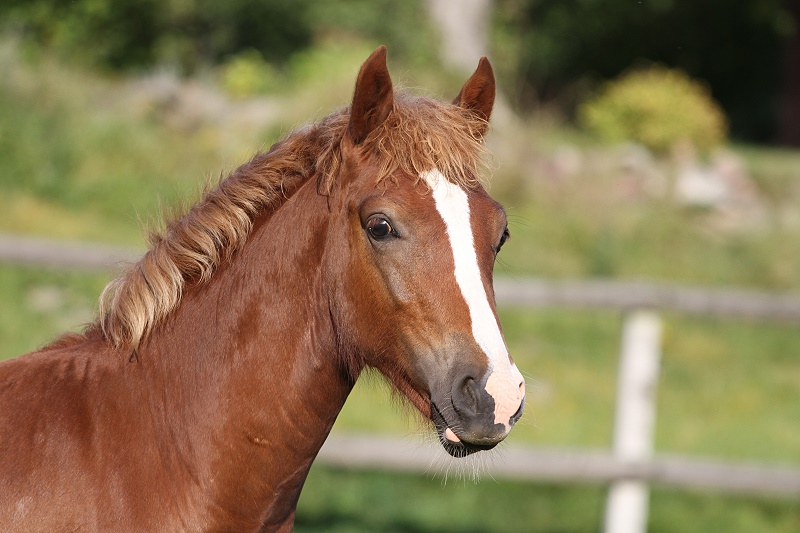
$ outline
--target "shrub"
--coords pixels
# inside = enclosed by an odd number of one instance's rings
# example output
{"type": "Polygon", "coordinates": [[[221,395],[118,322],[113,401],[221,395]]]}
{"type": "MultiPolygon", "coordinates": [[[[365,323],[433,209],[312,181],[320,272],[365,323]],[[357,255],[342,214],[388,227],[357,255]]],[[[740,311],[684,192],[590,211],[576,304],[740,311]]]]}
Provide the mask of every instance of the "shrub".
{"type": "Polygon", "coordinates": [[[220,68],[222,85],[226,92],[235,98],[245,98],[277,90],[280,86],[280,75],[274,67],[265,61],[259,52],[254,49],[248,49],[229,58],[220,68]]]}
{"type": "Polygon", "coordinates": [[[726,119],[718,104],[713,100],[705,86],[691,79],[683,72],[662,67],[653,67],[648,69],[635,71],[607,84],[601,92],[581,105],[578,111],[579,122],[587,129],[603,140],[613,142],[631,140],[639,142],[653,150],[662,152],[671,148],[676,142],[688,140],[698,149],[705,152],[725,141],[727,127],[726,119]]]}

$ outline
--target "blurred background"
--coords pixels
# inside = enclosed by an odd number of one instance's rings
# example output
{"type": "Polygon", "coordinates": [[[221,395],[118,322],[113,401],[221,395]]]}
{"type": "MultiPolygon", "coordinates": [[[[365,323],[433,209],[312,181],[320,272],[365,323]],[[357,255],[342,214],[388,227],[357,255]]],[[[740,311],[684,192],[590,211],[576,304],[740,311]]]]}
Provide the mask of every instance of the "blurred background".
{"type": "MultiPolygon", "coordinates": [[[[500,258],[495,275],[507,280],[622,280],[798,295],[800,267],[800,2],[789,0],[327,0],[3,0],[0,9],[0,234],[144,249],[143,227],[157,227],[162,214],[194,203],[203,187],[299,126],[349,103],[358,66],[378,44],[387,44],[392,78],[409,91],[453,99],[482,54],[489,56],[497,72],[500,93],[487,144],[494,154],[489,191],[508,208],[512,237],[500,258]]],[[[798,321],[753,320],[662,311],[661,359],[654,444],[656,453],[778,465],[800,465],[800,326],[798,321]]],[[[297,531],[483,532],[488,531],[595,531],[602,528],[607,484],[485,478],[479,483],[445,476],[338,467],[315,464],[298,507],[297,531]]],[[[620,342],[625,313],[617,308],[500,306],[510,350],[528,380],[528,413],[509,438],[509,446],[611,450],[620,342]]],[[[66,329],[78,330],[95,315],[97,299],[112,272],[0,263],[0,358],[35,349],[66,329]]],[[[650,494],[649,531],[800,532],[800,498],[654,485],[650,494]]],[[[361,380],[336,425],[334,434],[366,433],[414,438],[424,426],[395,402],[379,378],[361,380]]]]}

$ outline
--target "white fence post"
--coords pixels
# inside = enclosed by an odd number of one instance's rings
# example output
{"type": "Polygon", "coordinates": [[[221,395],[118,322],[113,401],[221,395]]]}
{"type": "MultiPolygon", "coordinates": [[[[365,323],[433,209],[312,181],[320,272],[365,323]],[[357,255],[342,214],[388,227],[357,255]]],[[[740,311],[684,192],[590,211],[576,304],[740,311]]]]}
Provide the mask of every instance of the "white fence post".
{"type": "MultiPolygon", "coordinates": [[[[656,391],[658,378],[661,340],[661,320],[654,311],[635,310],[626,317],[623,328],[613,442],[614,454],[620,461],[630,463],[642,463],[650,460],[652,454],[656,407],[656,391]]],[[[605,533],[642,533],[646,531],[648,510],[649,489],[645,480],[618,480],[611,485],[606,506],[605,533]]]]}

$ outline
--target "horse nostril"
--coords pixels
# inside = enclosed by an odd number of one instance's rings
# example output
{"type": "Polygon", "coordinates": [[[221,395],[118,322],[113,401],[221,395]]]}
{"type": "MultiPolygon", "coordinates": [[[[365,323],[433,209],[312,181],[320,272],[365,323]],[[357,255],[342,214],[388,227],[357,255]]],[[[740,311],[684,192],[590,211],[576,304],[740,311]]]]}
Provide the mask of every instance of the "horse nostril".
{"type": "Polygon", "coordinates": [[[475,382],[473,378],[469,377],[464,380],[462,387],[462,391],[465,397],[469,399],[470,403],[473,405],[477,405],[477,397],[474,390],[475,386],[475,382]]]}
{"type": "Polygon", "coordinates": [[[525,403],[524,401],[524,397],[523,397],[517,410],[510,418],[510,425],[512,426],[521,418],[523,411],[525,403]]]}
{"type": "Polygon", "coordinates": [[[453,400],[453,405],[456,411],[459,412],[470,411],[474,413],[478,407],[478,396],[476,392],[476,385],[475,380],[471,377],[467,377],[462,381],[458,391],[459,393],[453,400]]]}

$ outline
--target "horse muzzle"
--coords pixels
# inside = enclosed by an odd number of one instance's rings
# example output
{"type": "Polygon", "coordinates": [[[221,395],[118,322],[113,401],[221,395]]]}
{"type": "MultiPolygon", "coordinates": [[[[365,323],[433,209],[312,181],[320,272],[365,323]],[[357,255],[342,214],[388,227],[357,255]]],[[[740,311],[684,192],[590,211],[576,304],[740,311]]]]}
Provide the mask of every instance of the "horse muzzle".
{"type": "Polygon", "coordinates": [[[431,401],[431,417],[436,428],[440,443],[449,454],[455,457],[464,457],[473,453],[493,448],[506,437],[523,414],[525,399],[524,382],[519,376],[520,384],[515,384],[504,378],[500,387],[495,381],[493,388],[491,374],[479,381],[470,376],[466,376],[454,381],[450,393],[431,401]],[[512,413],[510,405],[516,407],[512,413]]]}

